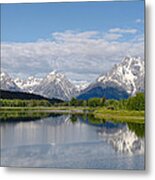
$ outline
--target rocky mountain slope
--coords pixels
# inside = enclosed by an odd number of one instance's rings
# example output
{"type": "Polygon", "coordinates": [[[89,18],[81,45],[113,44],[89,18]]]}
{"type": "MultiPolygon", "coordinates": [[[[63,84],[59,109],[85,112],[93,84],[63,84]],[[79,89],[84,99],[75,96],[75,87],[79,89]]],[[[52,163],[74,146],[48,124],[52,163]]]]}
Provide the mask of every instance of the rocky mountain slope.
{"type": "Polygon", "coordinates": [[[78,93],[78,89],[67,79],[65,75],[54,71],[50,73],[45,77],[43,79],[40,83],[39,86],[38,84],[34,90],[34,93],[42,95],[49,98],[56,98],[64,100],[70,100],[71,98],[72,97],[77,95],[78,93]]]}
{"type": "Polygon", "coordinates": [[[19,78],[16,78],[14,81],[19,88],[24,92],[28,92],[32,93],[36,87],[38,85],[39,85],[42,80],[42,78],[38,78],[31,76],[29,77],[27,78],[29,79],[23,80],[19,78]]]}
{"type": "Polygon", "coordinates": [[[115,84],[122,87],[123,88],[130,94],[133,95],[137,92],[142,91],[144,91],[144,60],[139,57],[125,57],[120,64],[114,66],[111,71],[104,75],[99,77],[97,80],[97,82],[104,84],[115,84]]]}
{"type": "Polygon", "coordinates": [[[144,65],[144,61],[142,58],[138,57],[125,57],[120,64],[114,66],[109,72],[98,77],[95,82],[91,84],[83,91],[81,93],[78,97],[80,99],[88,99],[94,97],[103,97],[103,96],[109,99],[118,99],[127,98],[128,96],[132,96],[136,94],[138,92],[143,92],[144,90],[144,72],[145,70],[144,65]]]}
{"type": "Polygon", "coordinates": [[[0,89],[4,90],[13,91],[21,91],[21,90],[16,84],[12,78],[6,73],[5,72],[1,72],[0,75],[0,89]]]}

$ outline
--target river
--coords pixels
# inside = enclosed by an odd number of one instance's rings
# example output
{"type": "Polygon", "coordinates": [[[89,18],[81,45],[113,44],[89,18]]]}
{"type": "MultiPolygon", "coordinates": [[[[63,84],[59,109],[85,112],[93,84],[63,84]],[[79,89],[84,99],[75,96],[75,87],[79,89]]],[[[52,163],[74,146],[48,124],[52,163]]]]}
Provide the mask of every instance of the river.
{"type": "Polygon", "coordinates": [[[144,142],[144,125],[129,123],[114,123],[110,121],[106,121],[103,123],[94,123],[87,118],[85,119],[81,116],[61,115],[55,115],[48,117],[39,119],[35,121],[27,121],[5,122],[1,123],[1,166],[30,167],[42,167],[65,168],[75,168],[106,169],[124,169],[143,170],[145,166],[145,162],[144,153],[145,149],[144,142]]]}

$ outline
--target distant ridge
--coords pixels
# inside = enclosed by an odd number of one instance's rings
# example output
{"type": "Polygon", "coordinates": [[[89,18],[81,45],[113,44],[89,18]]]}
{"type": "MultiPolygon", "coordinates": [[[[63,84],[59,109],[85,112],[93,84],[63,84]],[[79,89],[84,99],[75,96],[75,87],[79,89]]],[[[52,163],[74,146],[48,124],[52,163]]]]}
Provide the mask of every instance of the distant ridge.
{"type": "Polygon", "coordinates": [[[54,98],[50,99],[39,95],[23,92],[15,92],[3,90],[0,90],[0,99],[14,99],[29,100],[47,100],[51,103],[59,103],[63,102],[62,100],[54,98]]]}

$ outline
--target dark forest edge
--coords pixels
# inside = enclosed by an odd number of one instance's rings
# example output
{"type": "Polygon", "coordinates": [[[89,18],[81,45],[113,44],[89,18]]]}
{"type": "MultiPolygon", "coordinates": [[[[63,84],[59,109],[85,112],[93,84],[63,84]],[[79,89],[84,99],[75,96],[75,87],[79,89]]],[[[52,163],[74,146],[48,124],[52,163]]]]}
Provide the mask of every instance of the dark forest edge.
{"type": "Polygon", "coordinates": [[[17,92],[2,90],[0,90],[0,99],[16,100],[42,100],[47,101],[51,104],[64,102],[62,100],[55,98],[50,99],[42,96],[41,95],[37,95],[32,93],[22,92],[17,92]]]}
{"type": "Polygon", "coordinates": [[[107,99],[103,97],[101,98],[91,98],[88,100],[80,100],[73,97],[71,100],[71,101],[62,102],[62,101],[57,102],[57,101],[54,102],[50,100],[46,99],[2,99],[1,97],[0,102],[1,107],[39,107],[37,106],[42,107],[86,107],[93,108],[104,107],[109,110],[127,110],[144,111],[145,109],[145,98],[144,93],[138,93],[134,96],[130,97],[127,99],[116,100],[112,99],[107,99]]]}

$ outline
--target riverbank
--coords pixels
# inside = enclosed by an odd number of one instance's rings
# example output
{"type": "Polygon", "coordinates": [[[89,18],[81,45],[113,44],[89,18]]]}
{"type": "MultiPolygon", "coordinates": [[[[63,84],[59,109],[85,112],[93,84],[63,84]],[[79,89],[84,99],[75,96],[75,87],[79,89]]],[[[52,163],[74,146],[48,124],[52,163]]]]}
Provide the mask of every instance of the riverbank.
{"type": "Polygon", "coordinates": [[[113,121],[126,122],[143,123],[145,122],[145,112],[143,111],[137,111],[121,110],[109,110],[101,108],[100,108],[96,110],[95,109],[94,114],[95,118],[104,119],[112,120],[113,121]]]}
{"type": "Polygon", "coordinates": [[[38,117],[42,115],[53,113],[54,114],[90,114],[94,115],[94,118],[101,120],[108,120],[125,122],[144,123],[145,121],[144,119],[145,115],[144,111],[139,111],[119,110],[111,110],[107,109],[104,107],[98,107],[94,108],[90,107],[77,107],[69,106],[66,106],[62,107],[1,107],[0,112],[0,116],[2,120],[6,115],[6,118],[10,118],[9,117],[13,118],[14,116],[16,117],[24,115],[24,117],[28,116],[37,116],[37,114],[39,114],[38,117]]]}

